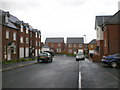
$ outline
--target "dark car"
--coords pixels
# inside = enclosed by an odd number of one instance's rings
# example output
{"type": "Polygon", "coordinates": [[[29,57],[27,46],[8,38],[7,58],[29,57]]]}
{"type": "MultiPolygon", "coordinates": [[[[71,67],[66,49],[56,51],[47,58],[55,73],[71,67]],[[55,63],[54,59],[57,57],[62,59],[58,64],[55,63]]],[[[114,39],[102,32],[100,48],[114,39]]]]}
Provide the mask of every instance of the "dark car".
{"type": "Polygon", "coordinates": [[[110,66],[114,68],[118,66],[120,66],[120,53],[116,54],[115,54],[107,56],[103,56],[102,62],[109,65],[110,66]]]}
{"type": "Polygon", "coordinates": [[[39,61],[44,62],[52,62],[52,58],[53,59],[50,53],[44,52],[40,54],[37,59],[37,62],[41,62],[39,61]]]}
{"type": "Polygon", "coordinates": [[[50,51],[43,51],[49,53],[50,53],[52,57],[54,57],[54,53],[50,51]]]}

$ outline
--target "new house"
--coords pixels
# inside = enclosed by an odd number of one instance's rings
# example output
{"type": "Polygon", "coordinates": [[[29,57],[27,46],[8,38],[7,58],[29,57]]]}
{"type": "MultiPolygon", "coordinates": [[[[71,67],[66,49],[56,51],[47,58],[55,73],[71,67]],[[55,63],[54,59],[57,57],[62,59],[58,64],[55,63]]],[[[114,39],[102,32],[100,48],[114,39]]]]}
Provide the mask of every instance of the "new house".
{"type": "Polygon", "coordinates": [[[66,49],[67,53],[75,54],[78,53],[84,53],[84,38],[82,37],[69,37],[67,38],[66,49]]]}

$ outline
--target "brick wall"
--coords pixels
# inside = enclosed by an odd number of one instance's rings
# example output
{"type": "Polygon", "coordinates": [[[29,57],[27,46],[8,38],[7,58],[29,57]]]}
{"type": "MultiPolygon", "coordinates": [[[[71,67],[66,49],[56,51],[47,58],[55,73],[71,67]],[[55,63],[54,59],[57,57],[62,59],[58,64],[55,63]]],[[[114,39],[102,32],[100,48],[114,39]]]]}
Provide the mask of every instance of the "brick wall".
{"type": "MultiPolygon", "coordinates": [[[[2,59],[2,25],[0,25],[0,62],[2,59]]],[[[1,23],[1,19],[0,21],[1,23]]]]}

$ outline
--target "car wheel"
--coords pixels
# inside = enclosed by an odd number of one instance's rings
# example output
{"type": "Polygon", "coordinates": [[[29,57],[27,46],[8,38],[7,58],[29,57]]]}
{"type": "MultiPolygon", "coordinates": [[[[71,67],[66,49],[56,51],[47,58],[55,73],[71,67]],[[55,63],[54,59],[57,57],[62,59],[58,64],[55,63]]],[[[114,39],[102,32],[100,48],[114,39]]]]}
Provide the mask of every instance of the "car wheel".
{"type": "Polygon", "coordinates": [[[117,67],[117,63],[116,62],[112,62],[111,65],[111,67],[116,68],[117,67]]]}

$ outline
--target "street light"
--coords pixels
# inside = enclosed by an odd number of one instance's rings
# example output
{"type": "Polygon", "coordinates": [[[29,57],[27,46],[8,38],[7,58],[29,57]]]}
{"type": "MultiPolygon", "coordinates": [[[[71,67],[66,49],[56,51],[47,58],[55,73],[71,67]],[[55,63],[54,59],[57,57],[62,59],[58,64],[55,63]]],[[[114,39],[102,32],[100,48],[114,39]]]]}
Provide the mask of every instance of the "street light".
{"type": "Polygon", "coordinates": [[[85,39],[85,43],[86,41],[86,35],[84,35],[85,39]]]}

